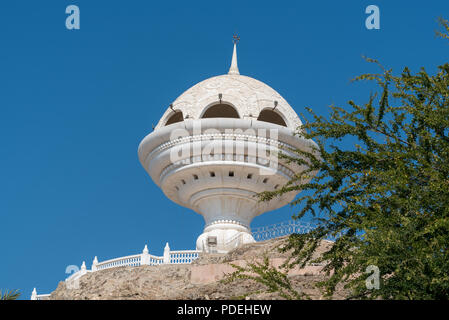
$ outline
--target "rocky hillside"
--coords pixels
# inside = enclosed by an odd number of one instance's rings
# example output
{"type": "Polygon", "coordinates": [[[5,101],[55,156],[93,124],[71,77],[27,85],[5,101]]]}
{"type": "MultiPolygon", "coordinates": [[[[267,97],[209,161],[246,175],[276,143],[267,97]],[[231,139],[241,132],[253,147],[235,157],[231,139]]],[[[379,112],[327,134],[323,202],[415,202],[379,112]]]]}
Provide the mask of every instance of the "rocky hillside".
{"type": "MultiPolygon", "coordinates": [[[[236,299],[264,288],[251,280],[238,280],[229,285],[220,281],[225,274],[234,271],[229,263],[242,265],[247,261],[253,261],[261,258],[264,253],[268,254],[273,265],[279,265],[285,260],[285,254],[279,253],[276,249],[286,238],[279,238],[272,240],[244,245],[224,255],[214,254],[205,254],[191,265],[171,265],[128,267],[115,268],[89,273],[80,278],[78,289],[73,289],[66,286],[65,282],[60,282],[57,288],[51,295],[49,299],[53,300],[68,299],[154,299],[236,299]]],[[[320,266],[309,266],[304,269],[296,269],[291,271],[289,275],[292,283],[297,290],[309,294],[312,299],[322,299],[320,292],[313,284],[324,278],[320,266]]],[[[246,299],[279,299],[278,294],[250,294],[246,299]]],[[[339,289],[333,299],[341,299],[346,295],[343,290],[339,289]]],[[[319,251],[325,250],[332,244],[324,241],[319,251]]]]}

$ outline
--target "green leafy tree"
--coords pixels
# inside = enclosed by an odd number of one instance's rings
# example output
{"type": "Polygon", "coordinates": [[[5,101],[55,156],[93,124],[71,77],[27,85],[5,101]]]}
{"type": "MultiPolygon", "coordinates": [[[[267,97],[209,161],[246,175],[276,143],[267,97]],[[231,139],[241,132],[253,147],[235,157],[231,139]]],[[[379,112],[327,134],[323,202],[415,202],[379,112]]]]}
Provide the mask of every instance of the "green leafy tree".
{"type": "Polygon", "coordinates": [[[17,300],[20,296],[20,291],[16,289],[17,290],[7,290],[3,292],[0,289],[0,300],[17,300]]]}
{"type": "Polygon", "coordinates": [[[250,295],[262,293],[260,292],[277,293],[281,297],[288,300],[294,300],[308,298],[307,295],[296,290],[292,284],[287,274],[288,270],[285,265],[283,268],[276,268],[270,264],[269,256],[266,252],[261,261],[254,260],[256,261],[249,262],[244,266],[239,266],[235,264],[229,264],[236,270],[232,273],[227,275],[222,281],[227,284],[235,281],[238,279],[251,280],[262,285],[266,289],[252,292],[248,292],[239,298],[245,298],[250,295]]]}
{"type": "MultiPolygon", "coordinates": [[[[268,200],[293,190],[301,190],[305,195],[296,199],[292,204],[299,206],[298,220],[307,214],[313,215],[318,227],[308,233],[291,235],[283,250],[292,250],[291,260],[286,264],[303,266],[311,262],[323,262],[327,278],[318,283],[325,295],[332,296],[338,284],[343,284],[352,294],[347,298],[360,299],[449,299],[449,64],[440,65],[435,75],[429,75],[424,68],[415,74],[406,67],[399,76],[382,67],[376,60],[366,59],[379,65],[381,72],[377,74],[367,74],[357,77],[354,81],[370,81],[377,88],[364,105],[349,100],[349,108],[332,106],[329,118],[317,115],[308,109],[313,119],[302,126],[302,136],[317,141],[319,153],[296,150],[296,157],[281,156],[288,160],[307,166],[307,170],[296,175],[289,183],[278,190],[261,194],[261,200],[268,200]],[[318,259],[313,260],[312,255],[322,240],[329,236],[338,236],[333,246],[318,259]],[[371,273],[367,273],[368,266],[376,266],[380,272],[380,284],[378,289],[371,289],[366,282],[371,273]],[[317,171],[317,175],[307,183],[298,187],[299,183],[317,171]]],[[[445,32],[438,35],[449,39],[449,21],[440,19],[445,32]]],[[[258,271],[259,279],[267,272],[265,268],[258,271]]]]}

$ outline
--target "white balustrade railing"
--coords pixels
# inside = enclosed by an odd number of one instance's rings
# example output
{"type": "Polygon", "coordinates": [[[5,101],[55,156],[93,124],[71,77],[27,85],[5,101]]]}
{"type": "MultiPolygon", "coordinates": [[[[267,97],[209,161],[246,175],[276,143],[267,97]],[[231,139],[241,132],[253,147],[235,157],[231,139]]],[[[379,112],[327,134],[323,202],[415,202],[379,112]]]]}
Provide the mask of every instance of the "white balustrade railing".
{"type": "Polygon", "coordinates": [[[138,255],[133,255],[107,260],[96,264],[96,271],[112,268],[120,267],[133,266],[140,266],[141,264],[141,254],[136,254],[138,255]]]}
{"type": "Polygon", "coordinates": [[[184,251],[171,251],[170,254],[170,263],[173,264],[189,264],[199,257],[199,251],[193,250],[186,250],[184,251]]]}
{"type": "Polygon", "coordinates": [[[141,254],[132,255],[108,260],[99,263],[95,256],[92,266],[92,272],[111,268],[122,267],[134,267],[143,265],[147,265],[176,264],[189,264],[199,257],[200,251],[194,250],[185,250],[171,251],[168,242],[165,247],[163,256],[157,256],[149,254],[147,246],[146,246],[141,254]]]}
{"type": "Polygon", "coordinates": [[[163,257],[159,257],[151,255],[150,256],[148,265],[159,265],[164,263],[163,261],[163,257]]]}

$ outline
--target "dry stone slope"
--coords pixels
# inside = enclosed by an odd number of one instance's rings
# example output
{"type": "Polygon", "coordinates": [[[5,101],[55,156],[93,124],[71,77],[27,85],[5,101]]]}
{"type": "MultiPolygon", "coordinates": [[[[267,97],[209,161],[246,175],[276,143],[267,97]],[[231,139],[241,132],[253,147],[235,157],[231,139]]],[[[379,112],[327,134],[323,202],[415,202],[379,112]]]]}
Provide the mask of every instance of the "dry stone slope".
{"type": "MultiPolygon", "coordinates": [[[[278,252],[277,248],[286,238],[279,238],[252,244],[247,244],[237,248],[225,255],[213,254],[205,254],[191,265],[163,265],[155,266],[123,267],[110,269],[89,273],[80,278],[78,290],[67,288],[65,282],[60,282],[57,288],[51,295],[49,299],[55,300],[66,299],[74,300],[147,299],[238,299],[249,293],[264,289],[258,284],[249,280],[238,280],[229,285],[219,281],[225,273],[233,270],[229,263],[235,263],[239,264],[261,258],[264,254],[268,254],[272,261],[283,261],[287,254],[278,252]]],[[[324,275],[319,271],[319,267],[311,267],[306,270],[300,270],[289,276],[296,289],[309,294],[312,299],[322,299],[320,292],[313,284],[318,281],[323,279],[324,275]]],[[[276,293],[253,293],[246,299],[281,299],[276,293]]],[[[340,288],[335,294],[334,299],[343,299],[346,293],[340,288]]],[[[324,241],[319,251],[327,250],[331,243],[324,241]]]]}

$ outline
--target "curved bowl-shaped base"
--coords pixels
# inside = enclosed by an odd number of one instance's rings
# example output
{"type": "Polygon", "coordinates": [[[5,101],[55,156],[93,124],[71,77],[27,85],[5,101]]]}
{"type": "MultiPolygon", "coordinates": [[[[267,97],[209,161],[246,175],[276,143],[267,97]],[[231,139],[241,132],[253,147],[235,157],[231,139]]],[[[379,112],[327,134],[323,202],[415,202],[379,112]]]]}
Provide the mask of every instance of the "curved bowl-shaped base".
{"type": "Polygon", "coordinates": [[[290,129],[260,121],[237,119],[220,119],[216,118],[181,122],[159,129],[146,137],[139,146],[139,159],[154,181],[169,199],[202,215],[206,222],[205,232],[198,238],[197,249],[210,248],[214,243],[218,251],[224,251],[238,243],[245,243],[254,241],[250,233],[250,224],[255,216],[281,207],[292,201],[298,192],[299,188],[267,202],[258,202],[257,194],[266,191],[273,191],[283,186],[297,173],[303,171],[304,167],[294,162],[288,162],[278,156],[281,152],[293,157],[297,156],[292,150],[296,149],[309,150],[316,145],[313,141],[304,139],[294,134],[290,129]]]}

